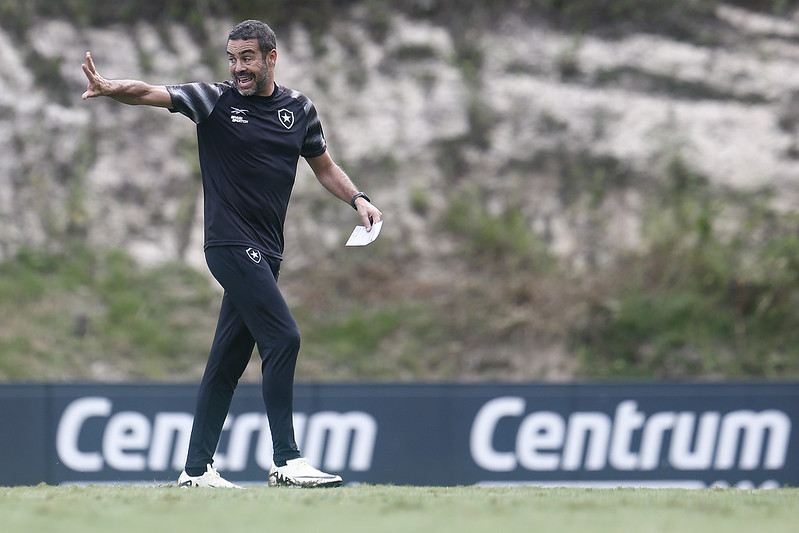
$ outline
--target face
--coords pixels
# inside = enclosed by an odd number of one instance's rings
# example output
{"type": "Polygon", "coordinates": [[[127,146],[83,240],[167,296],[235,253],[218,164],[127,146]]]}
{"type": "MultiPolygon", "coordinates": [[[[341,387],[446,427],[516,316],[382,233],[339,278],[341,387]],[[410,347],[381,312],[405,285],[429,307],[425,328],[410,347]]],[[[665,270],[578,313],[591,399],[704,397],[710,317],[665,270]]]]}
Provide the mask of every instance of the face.
{"type": "Polygon", "coordinates": [[[228,41],[227,51],[231,76],[239,92],[244,96],[250,96],[254,95],[267,96],[271,93],[273,88],[272,81],[277,54],[276,50],[272,50],[264,57],[258,47],[257,38],[247,40],[234,40],[228,41]]]}

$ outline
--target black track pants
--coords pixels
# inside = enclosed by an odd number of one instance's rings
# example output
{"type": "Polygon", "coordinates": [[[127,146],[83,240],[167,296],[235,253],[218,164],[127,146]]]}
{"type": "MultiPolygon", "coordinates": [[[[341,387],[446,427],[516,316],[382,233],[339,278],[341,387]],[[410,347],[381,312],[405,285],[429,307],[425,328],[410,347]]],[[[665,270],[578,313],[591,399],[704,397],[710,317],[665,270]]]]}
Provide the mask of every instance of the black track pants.
{"type": "Polygon", "coordinates": [[[262,392],[274,446],[274,462],[280,463],[300,456],[295,440],[292,420],[294,375],[300,340],[297,326],[277,285],[280,261],[263,255],[255,249],[238,246],[209,247],[205,253],[209,269],[225,290],[213,343],[198,393],[186,468],[205,468],[205,464],[211,464],[237,383],[247,366],[256,343],[262,362],[262,392]]]}

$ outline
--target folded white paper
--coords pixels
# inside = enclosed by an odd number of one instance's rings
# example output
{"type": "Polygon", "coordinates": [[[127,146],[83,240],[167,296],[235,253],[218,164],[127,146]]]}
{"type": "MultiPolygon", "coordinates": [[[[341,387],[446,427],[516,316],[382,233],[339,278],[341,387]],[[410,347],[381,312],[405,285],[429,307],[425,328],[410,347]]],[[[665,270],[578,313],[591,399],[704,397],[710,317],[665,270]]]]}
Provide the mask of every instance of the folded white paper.
{"type": "Polygon", "coordinates": [[[381,229],[383,221],[382,220],[374,224],[373,223],[371,230],[367,233],[365,226],[356,226],[345,245],[348,246],[365,246],[377,239],[381,229]]]}

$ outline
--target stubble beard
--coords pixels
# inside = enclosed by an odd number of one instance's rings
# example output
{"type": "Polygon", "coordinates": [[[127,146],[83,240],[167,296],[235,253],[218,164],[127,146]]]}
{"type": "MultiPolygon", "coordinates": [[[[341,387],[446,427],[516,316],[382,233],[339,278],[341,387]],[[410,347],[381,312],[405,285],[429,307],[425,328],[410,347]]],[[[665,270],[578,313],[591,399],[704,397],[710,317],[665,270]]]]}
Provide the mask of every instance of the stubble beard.
{"type": "Polygon", "coordinates": [[[252,96],[261,93],[267,86],[271,79],[269,72],[268,71],[261,74],[255,75],[254,83],[250,89],[242,89],[239,85],[235,75],[233,80],[237,89],[242,96],[252,96]]]}

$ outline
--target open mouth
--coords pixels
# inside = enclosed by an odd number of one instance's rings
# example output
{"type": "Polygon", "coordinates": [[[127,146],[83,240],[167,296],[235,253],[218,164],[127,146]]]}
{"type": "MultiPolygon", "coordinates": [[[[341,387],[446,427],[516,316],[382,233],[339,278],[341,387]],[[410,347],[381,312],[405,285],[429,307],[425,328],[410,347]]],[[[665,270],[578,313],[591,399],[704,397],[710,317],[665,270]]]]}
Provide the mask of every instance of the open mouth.
{"type": "Polygon", "coordinates": [[[235,77],[239,89],[244,90],[250,89],[254,85],[255,79],[254,75],[248,74],[240,74],[235,77]]]}

